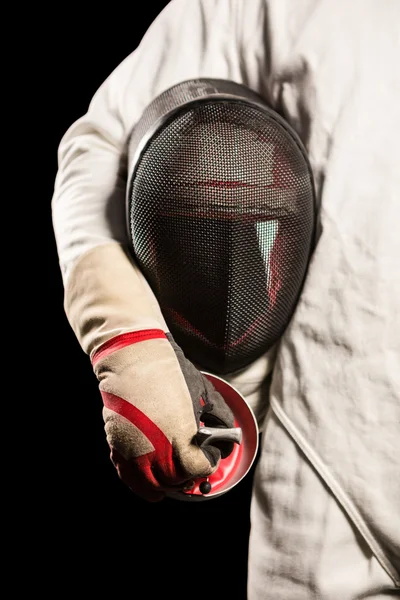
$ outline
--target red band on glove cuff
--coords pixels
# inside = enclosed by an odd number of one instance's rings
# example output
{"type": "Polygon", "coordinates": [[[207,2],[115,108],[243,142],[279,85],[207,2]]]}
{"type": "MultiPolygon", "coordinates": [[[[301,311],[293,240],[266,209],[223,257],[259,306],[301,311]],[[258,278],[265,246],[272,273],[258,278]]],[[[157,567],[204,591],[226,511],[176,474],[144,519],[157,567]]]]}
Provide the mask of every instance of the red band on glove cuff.
{"type": "Polygon", "coordinates": [[[152,339],[161,338],[167,339],[165,334],[162,330],[156,329],[148,329],[134,332],[130,332],[122,334],[111,339],[106,342],[97,349],[92,358],[92,364],[93,366],[101,359],[116,351],[132,344],[152,339]]]}

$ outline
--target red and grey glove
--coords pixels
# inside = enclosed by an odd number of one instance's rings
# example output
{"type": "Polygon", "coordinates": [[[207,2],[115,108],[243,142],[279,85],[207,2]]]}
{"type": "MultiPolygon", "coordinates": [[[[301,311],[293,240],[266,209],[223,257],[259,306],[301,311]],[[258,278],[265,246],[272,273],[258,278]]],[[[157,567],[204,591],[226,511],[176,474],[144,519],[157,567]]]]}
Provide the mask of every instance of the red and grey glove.
{"type": "Polygon", "coordinates": [[[65,308],[68,319],[83,349],[90,355],[104,404],[103,415],[112,461],[121,479],[139,496],[150,501],[159,501],[170,491],[181,490],[193,480],[211,475],[218,466],[220,458],[229,455],[234,444],[227,442],[199,447],[196,437],[200,424],[210,427],[234,427],[234,417],[222,397],[203,374],[186,358],[169,333],[155,298],[139,270],[128,257],[119,244],[113,243],[95,248],[79,259],[66,285],[65,308]]]}

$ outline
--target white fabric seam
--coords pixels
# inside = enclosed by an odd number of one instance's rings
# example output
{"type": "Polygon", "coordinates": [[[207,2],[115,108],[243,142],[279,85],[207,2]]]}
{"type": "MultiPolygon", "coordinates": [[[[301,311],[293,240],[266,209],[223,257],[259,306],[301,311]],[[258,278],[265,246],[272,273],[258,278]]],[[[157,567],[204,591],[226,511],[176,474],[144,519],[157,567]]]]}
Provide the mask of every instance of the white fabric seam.
{"type": "Polygon", "coordinates": [[[271,409],[289,434],[296,443],[326,484],[330,489],[337,500],[345,510],[370,548],[376,558],[382,567],[393,580],[396,586],[400,587],[400,580],[396,570],[380,549],[379,545],[369,530],[364,520],[356,508],[348,497],[343,491],[340,485],[322,461],[310,446],[285,413],[274,397],[270,397],[270,403],[271,409]]]}

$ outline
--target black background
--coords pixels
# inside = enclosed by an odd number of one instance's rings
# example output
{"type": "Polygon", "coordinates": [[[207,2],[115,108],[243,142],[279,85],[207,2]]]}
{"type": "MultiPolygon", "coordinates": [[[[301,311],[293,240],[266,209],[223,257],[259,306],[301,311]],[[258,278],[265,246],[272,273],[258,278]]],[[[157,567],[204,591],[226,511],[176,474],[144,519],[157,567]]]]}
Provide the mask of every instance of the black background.
{"type": "Polygon", "coordinates": [[[45,440],[45,452],[41,464],[47,478],[48,490],[43,501],[52,539],[43,556],[43,578],[52,577],[59,591],[55,596],[73,592],[75,596],[125,593],[134,598],[155,598],[167,595],[173,598],[229,598],[245,600],[246,585],[251,474],[233,490],[220,498],[193,505],[169,499],[157,504],[149,504],[135,497],[118,479],[110,460],[103,430],[100,395],[88,358],[79,347],[63,312],[63,292],[52,226],[50,205],[57,167],[57,146],[66,129],[86,111],[93,94],[111,72],[137,45],[150,24],[167,2],[140,2],[140,13],[110,4],[99,5],[95,15],[83,15],[76,12],[61,12],[58,24],[47,35],[46,60],[47,114],[43,152],[46,178],[41,192],[47,200],[48,275],[47,308],[48,337],[51,342],[47,365],[52,392],[48,400],[52,424],[45,440]]]}

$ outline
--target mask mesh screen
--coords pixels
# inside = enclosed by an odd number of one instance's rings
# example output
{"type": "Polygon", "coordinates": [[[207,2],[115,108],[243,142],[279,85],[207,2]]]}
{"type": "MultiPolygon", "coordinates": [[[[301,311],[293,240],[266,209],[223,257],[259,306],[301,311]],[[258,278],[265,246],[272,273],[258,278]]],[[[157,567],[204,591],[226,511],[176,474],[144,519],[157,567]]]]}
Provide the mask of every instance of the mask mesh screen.
{"type": "Polygon", "coordinates": [[[135,256],[156,296],[172,334],[188,358],[203,369],[222,375],[243,368],[275,344],[283,333],[294,310],[305,274],[310,254],[314,223],[314,207],[312,177],[303,153],[288,131],[262,110],[244,102],[224,100],[204,102],[184,108],[165,121],[150,138],[136,165],[131,186],[128,206],[131,239],[135,256]]]}

